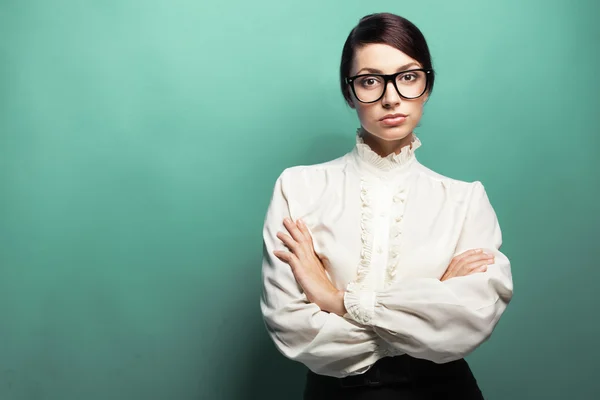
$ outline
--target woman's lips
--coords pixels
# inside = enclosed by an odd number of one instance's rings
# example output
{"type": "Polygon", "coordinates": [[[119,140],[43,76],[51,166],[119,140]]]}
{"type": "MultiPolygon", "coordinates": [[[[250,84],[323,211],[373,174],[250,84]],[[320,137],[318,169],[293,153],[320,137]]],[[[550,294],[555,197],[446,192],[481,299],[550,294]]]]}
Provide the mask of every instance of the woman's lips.
{"type": "Polygon", "coordinates": [[[406,119],[408,117],[404,116],[399,116],[397,117],[391,117],[385,118],[381,120],[381,123],[387,126],[394,126],[402,124],[406,119]]]}

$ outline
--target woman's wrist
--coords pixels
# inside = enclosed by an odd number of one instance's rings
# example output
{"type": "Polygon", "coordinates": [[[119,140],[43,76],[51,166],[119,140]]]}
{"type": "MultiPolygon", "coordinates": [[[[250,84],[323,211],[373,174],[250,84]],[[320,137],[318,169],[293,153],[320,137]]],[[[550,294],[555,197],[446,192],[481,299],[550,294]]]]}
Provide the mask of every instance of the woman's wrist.
{"type": "Polygon", "coordinates": [[[340,316],[344,316],[347,312],[344,302],[345,291],[341,290],[337,290],[331,294],[331,296],[324,309],[322,310],[332,313],[334,313],[340,316]]]}

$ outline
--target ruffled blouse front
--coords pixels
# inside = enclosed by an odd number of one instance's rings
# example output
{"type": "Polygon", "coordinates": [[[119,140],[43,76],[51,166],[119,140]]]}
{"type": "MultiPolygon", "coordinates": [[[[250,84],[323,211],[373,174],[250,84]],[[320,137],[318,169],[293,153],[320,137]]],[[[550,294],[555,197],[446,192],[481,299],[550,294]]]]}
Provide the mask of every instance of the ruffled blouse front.
{"type": "Polygon", "coordinates": [[[389,355],[406,354],[439,362],[446,362],[466,356],[489,337],[512,297],[512,278],[509,259],[499,250],[503,239],[497,219],[481,181],[466,182],[443,176],[425,167],[417,160],[415,151],[423,144],[415,135],[411,144],[403,147],[399,153],[381,157],[365,144],[359,130],[356,135],[356,145],[348,154],[325,163],[287,168],[277,179],[265,219],[263,231],[262,294],[260,303],[267,330],[278,349],[288,358],[301,362],[317,373],[340,377],[364,372],[378,359],[389,355]],[[316,253],[323,259],[328,276],[337,288],[345,291],[344,301],[348,313],[343,317],[320,310],[316,304],[309,302],[296,281],[289,266],[273,255],[273,250],[289,251],[276,235],[286,231],[282,221],[286,216],[294,220],[302,218],[311,232],[316,253]],[[452,258],[474,247],[495,255],[495,263],[489,266],[486,272],[440,281],[452,258]]]}
{"type": "MultiPolygon", "coordinates": [[[[359,127],[356,134],[356,145],[353,154],[356,164],[360,170],[370,173],[364,173],[360,176],[361,222],[361,257],[357,271],[357,277],[351,284],[350,289],[354,291],[375,287],[381,289],[391,283],[394,279],[399,259],[403,219],[408,190],[407,179],[408,168],[416,158],[415,152],[422,144],[418,137],[413,135],[412,144],[402,147],[400,153],[392,153],[385,157],[380,156],[365,143],[359,127]],[[385,271],[378,271],[376,267],[385,268],[385,271]]],[[[357,319],[364,324],[366,316],[362,314],[356,304],[350,303],[351,308],[350,313],[354,313],[357,319]]]]}

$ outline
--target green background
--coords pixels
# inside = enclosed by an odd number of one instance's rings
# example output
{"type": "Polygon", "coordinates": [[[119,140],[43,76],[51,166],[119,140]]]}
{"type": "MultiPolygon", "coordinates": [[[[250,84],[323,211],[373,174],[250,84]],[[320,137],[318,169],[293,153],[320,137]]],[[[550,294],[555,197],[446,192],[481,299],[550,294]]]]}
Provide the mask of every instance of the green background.
{"type": "Polygon", "coordinates": [[[487,399],[594,399],[599,395],[598,366],[598,241],[600,181],[599,48],[598,1],[342,1],[264,2],[148,1],[0,1],[0,400],[189,399],[300,399],[305,369],[280,355],[266,335],[259,309],[262,222],[276,177],[287,166],[327,161],[351,150],[358,121],[354,111],[344,106],[337,75],[342,46],[351,28],[367,13],[387,11],[403,15],[419,26],[429,42],[438,75],[435,88],[417,132],[423,143],[417,157],[433,170],[458,179],[483,181],[498,215],[504,235],[503,250],[513,262],[515,297],[491,339],[468,358],[487,399]]]}

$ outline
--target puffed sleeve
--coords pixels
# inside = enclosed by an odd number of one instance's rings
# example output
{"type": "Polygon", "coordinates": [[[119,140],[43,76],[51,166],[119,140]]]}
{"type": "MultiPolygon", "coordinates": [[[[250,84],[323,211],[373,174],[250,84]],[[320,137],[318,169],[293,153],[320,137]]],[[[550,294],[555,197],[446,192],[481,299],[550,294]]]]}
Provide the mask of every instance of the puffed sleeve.
{"type": "Polygon", "coordinates": [[[344,300],[348,312],[347,317],[373,328],[376,333],[391,345],[415,357],[431,360],[437,363],[449,362],[464,357],[488,339],[512,297],[513,287],[510,260],[500,251],[502,236],[496,214],[481,183],[477,181],[471,184],[472,192],[468,208],[455,251],[455,256],[469,249],[480,248],[495,255],[495,263],[488,266],[487,271],[441,281],[435,278],[416,278],[395,282],[381,292],[364,292],[353,282],[348,285],[344,300]]]}
{"type": "Polygon", "coordinates": [[[342,317],[336,314],[323,311],[315,304],[309,302],[295,278],[289,265],[283,262],[273,255],[273,250],[289,251],[276,235],[278,231],[286,232],[282,219],[290,216],[287,198],[288,193],[285,172],[277,179],[265,219],[263,231],[262,291],[260,306],[268,333],[279,351],[288,358],[302,363],[315,372],[324,375],[340,377],[363,372],[381,356],[377,346],[385,342],[369,327],[365,327],[354,321],[342,317]]]}

